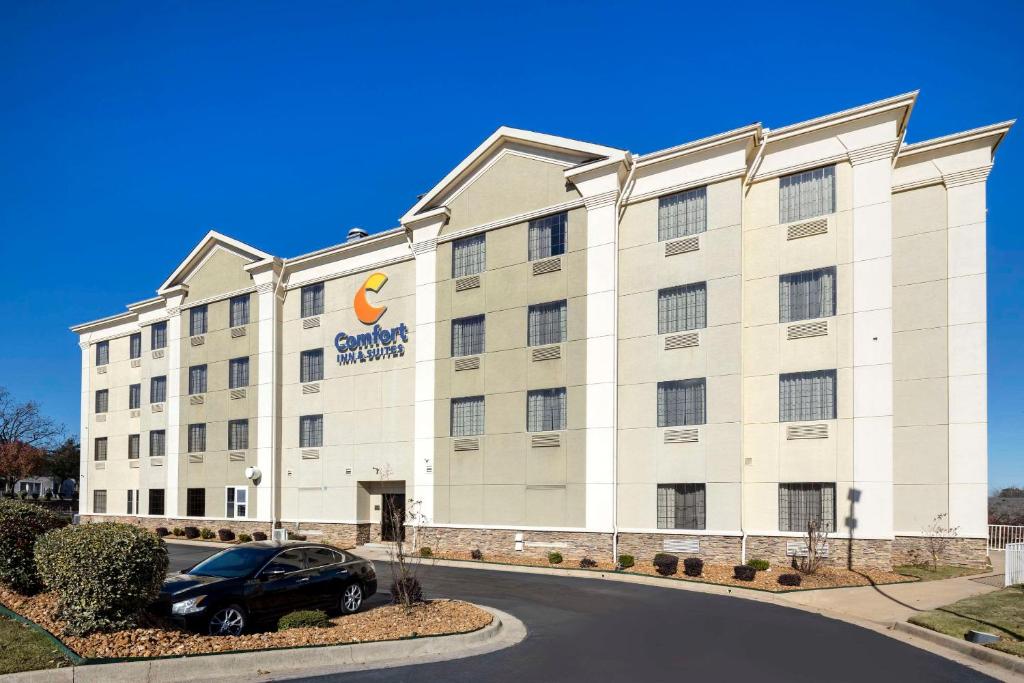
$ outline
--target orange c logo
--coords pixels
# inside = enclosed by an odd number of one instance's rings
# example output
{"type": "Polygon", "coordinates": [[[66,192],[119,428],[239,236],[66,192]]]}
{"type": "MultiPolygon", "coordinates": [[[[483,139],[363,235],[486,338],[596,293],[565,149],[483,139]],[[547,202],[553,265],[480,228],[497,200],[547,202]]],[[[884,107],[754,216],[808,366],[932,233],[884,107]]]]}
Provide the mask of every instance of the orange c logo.
{"type": "Polygon", "coordinates": [[[370,275],[356,294],[353,302],[355,314],[360,321],[367,325],[372,325],[378,321],[388,308],[385,306],[373,306],[367,301],[366,292],[379,292],[389,278],[383,273],[377,272],[370,275]]]}

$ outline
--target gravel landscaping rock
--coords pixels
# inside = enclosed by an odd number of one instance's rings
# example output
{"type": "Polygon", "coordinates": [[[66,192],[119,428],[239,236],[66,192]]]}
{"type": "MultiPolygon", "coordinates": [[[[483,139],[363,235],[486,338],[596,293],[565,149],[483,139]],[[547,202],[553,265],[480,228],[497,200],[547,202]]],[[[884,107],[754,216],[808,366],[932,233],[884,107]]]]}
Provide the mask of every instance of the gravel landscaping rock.
{"type": "Polygon", "coordinates": [[[472,632],[491,624],[492,616],[474,605],[455,600],[437,600],[417,605],[407,610],[400,606],[381,606],[351,615],[332,618],[330,626],[325,628],[297,628],[279,632],[254,633],[236,637],[220,636],[206,636],[180,630],[147,616],[141,619],[140,627],[111,633],[96,634],[80,637],[63,635],[64,625],[52,617],[56,602],[55,595],[46,593],[30,597],[22,596],[0,587],[0,603],[40,625],[61,638],[66,645],[81,656],[88,658],[119,658],[193,655],[219,652],[317,645],[336,645],[472,632]]]}

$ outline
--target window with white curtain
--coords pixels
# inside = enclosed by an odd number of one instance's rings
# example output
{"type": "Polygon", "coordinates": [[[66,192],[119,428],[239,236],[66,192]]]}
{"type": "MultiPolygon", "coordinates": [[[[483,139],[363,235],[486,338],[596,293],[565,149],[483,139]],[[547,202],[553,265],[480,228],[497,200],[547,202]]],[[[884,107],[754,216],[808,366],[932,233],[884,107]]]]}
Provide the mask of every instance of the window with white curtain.
{"type": "Polygon", "coordinates": [[[141,333],[133,333],[129,338],[129,351],[130,359],[137,359],[141,357],[142,343],[142,337],[141,333]]]}
{"type": "Polygon", "coordinates": [[[226,488],[226,518],[247,518],[247,487],[240,487],[230,486],[226,488]]]}
{"type": "Polygon", "coordinates": [[[194,336],[206,334],[208,325],[207,308],[205,304],[200,306],[196,306],[190,309],[190,335],[194,336]]]}
{"type": "Polygon", "coordinates": [[[788,223],[835,212],[835,166],[830,166],[779,177],[779,223],[788,223]]]}
{"type": "Polygon", "coordinates": [[[706,505],[706,486],[702,482],[692,484],[659,484],[657,491],[657,523],[659,529],[688,529],[701,530],[705,529],[706,505]]]}
{"type": "Polygon", "coordinates": [[[164,349],[167,345],[167,325],[166,321],[162,321],[153,324],[150,328],[151,336],[151,350],[164,349]]]}
{"type": "Polygon", "coordinates": [[[702,282],[658,290],[658,333],[660,334],[707,328],[707,323],[707,293],[706,283],[702,282]]]}
{"type": "Polygon", "coordinates": [[[451,411],[450,434],[454,437],[476,436],[484,433],[485,401],[483,396],[455,398],[451,399],[451,411]]]}
{"type": "Polygon", "coordinates": [[[317,448],[323,445],[323,415],[308,415],[300,417],[300,448],[317,448]]]}
{"type": "Polygon", "coordinates": [[[817,522],[819,530],[827,532],[835,531],[835,483],[779,483],[779,531],[807,533],[808,523],[813,520],[817,522]]]}
{"type": "Polygon", "coordinates": [[[140,456],[140,435],[136,434],[128,435],[128,459],[138,459],[140,456]]]}
{"type": "Polygon", "coordinates": [[[160,403],[166,401],[166,376],[157,376],[151,378],[150,397],[150,403],[160,403]]]}
{"type": "Polygon", "coordinates": [[[105,389],[95,391],[95,413],[100,414],[108,412],[109,404],[109,390],[105,389]]]}
{"type": "Polygon", "coordinates": [[[562,343],[566,340],[567,330],[567,302],[564,300],[528,306],[528,346],[562,343]]]}
{"type": "Polygon", "coordinates": [[[249,357],[241,357],[229,360],[229,388],[233,389],[238,388],[249,386],[249,357]]]}
{"type": "Polygon", "coordinates": [[[249,448],[249,422],[246,418],[245,419],[230,420],[228,424],[228,450],[244,450],[249,448]]]}
{"type": "Polygon", "coordinates": [[[528,231],[528,244],[529,260],[535,260],[563,254],[566,252],[567,212],[557,214],[530,221],[528,231]]]}
{"type": "Polygon", "coordinates": [[[304,383],[323,380],[324,375],[323,354],[323,349],[314,349],[301,352],[300,357],[300,382],[304,383]]]}
{"type": "Polygon", "coordinates": [[[816,371],[784,374],[779,375],[779,422],[826,420],[836,419],[836,370],[820,370],[816,371]]]}
{"type": "Polygon", "coordinates": [[[201,423],[197,424],[190,424],[188,427],[188,453],[203,452],[206,450],[206,424],[201,423]]]}
{"type": "Polygon", "coordinates": [[[706,187],[698,188],[659,198],[658,217],[658,235],[659,241],[663,241],[700,233],[706,232],[706,187]]]}
{"type": "Polygon", "coordinates": [[[150,432],[149,439],[149,457],[163,457],[166,453],[166,437],[165,430],[154,430],[150,432]]]}
{"type": "Polygon", "coordinates": [[[706,383],[704,378],[661,382],[657,383],[657,411],[658,427],[665,427],[706,424],[706,383]]]}
{"type": "Polygon", "coordinates": [[[107,509],[107,490],[94,490],[93,495],[94,495],[93,502],[93,513],[106,513],[107,509]]]}
{"type": "Polygon", "coordinates": [[[324,314],[324,283],[318,283],[301,288],[301,316],[302,318],[324,314]]]}
{"type": "Polygon", "coordinates": [[[527,430],[531,432],[552,431],[566,430],[566,389],[562,387],[529,391],[527,398],[527,430]]]}
{"type": "Polygon", "coordinates": [[[476,235],[453,241],[452,246],[452,277],[456,278],[481,273],[486,269],[486,234],[476,235]]]}
{"type": "Polygon", "coordinates": [[[823,268],[781,275],[779,281],[779,310],[780,322],[784,323],[802,320],[834,316],[836,307],[836,267],[823,268]]]}
{"type": "Polygon", "coordinates": [[[229,323],[231,327],[235,327],[249,324],[249,312],[250,294],[236,296],[231,298],[229,302],[229,323]]]}
{"type": "Polygon", "coordinates": [[[135,410],[140,408],[141,400],[141,384],[133,384],[129,386],[129,409],[135,410]]]}
{"type": "Polygon", "coordinates": [[[106,461],[108,456],[108,437],[99,437],[94,440],[94,461],[106,461]]]}
{"type": "Polygon", "coordinates": [[[451,320],[451,355],[454,357],[480,354],[484,352],[485,346],[485,315],[479,315],[470,317],[451,320]]]}
{"type": "Polygon", "coordinates": [[[199,394],[207,392],[207,366],[205,365],[191,366],[189,369],[189,394],[199,394]]]}
{"type": "Polygon", "coordinates": [[[96,344],[96,355],[95,362],[96,366],[101,366],[109,364],[109,341],[101,341],[96,344]]]}

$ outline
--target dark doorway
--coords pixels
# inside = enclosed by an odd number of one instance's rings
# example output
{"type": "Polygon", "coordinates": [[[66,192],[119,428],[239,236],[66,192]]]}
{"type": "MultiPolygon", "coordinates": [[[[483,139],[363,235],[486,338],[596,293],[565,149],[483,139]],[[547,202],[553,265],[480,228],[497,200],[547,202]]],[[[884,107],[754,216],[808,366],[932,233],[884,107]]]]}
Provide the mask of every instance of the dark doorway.
{"type": "Polygon", "coordinates": [[[395,541],[404,540],[405,494],[383,493],[382,498],[381,541],[395,541]]]}

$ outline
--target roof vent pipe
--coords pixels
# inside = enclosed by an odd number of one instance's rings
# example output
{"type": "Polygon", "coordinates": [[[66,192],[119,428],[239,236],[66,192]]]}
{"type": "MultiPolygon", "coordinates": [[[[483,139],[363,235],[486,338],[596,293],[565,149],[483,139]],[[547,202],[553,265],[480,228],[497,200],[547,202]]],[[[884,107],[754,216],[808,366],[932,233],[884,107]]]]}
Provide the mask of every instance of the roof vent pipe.
{"type": "Polygon", "coordinates": [[[359,240],[364,238],[368,236],[368,232],[364,229],[359,227],[354,227],[349,230],[347,237],[347,242],[351,242],[359,240]]]}

